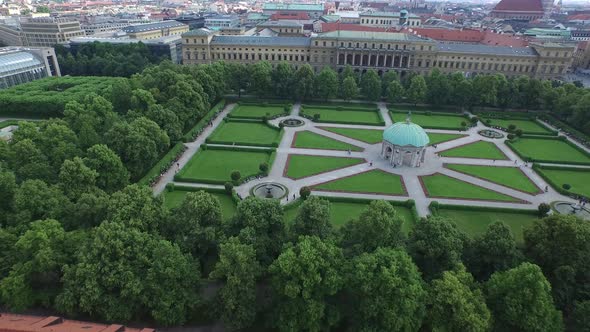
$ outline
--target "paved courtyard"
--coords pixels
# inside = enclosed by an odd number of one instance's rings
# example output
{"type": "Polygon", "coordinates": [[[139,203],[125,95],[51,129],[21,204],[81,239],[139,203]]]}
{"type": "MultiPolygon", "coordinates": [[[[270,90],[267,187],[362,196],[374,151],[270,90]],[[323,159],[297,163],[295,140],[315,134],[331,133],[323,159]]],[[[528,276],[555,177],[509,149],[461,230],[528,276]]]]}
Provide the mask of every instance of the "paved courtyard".
{"type": "MultiPolygon", "coordinates": [[[[300,119],[306,123],[301,127],[285,127],[282,139],[276,150],[276,157],[267,177],[250,181],[235,188],[240,197],[247,197],[253,187],[261,183],[274,182],[282,184],[288,188],[290,194],[281,200],[283,204],[293,200],[293,193],[298,196],[300,188],[306,186],[311,187],[329,181],[343,178],[375,169],[401,176],[408,196],[313,190],[312,195],[340,197],[352,197],[368,199],[380,199],[402,201],[414,199],[419,216],[425,216],[429,214],[428,206],[433,200],[443,204],[534,209],[542,202],[563,201],[575,202],[572,199],[557,192],[537,174],[509,148],[503,143],[504,139],[496,139],[486,138],[478,134],[481,129],[488,129],[480,123],[466,131],[462,132],[451,130],[425,130],[429,133],[467,134],[466,136],[427,147],[424,163],[419,168],[403,167],[393,168],[387,161],[380,158],[381,143],[371,144],[325,130],[319,127],[332,127],[383,130],[393,123],[383,102],[377,105],[386,124],[385,127],[342,124],[316,123],[299,116],[300,104],[296,103],[290,115],[271,120],[271,124],[276,125],[286,117],[300,119]],[[472,199],[456,199],[427,196],[419,177],[438,173],[460,180],[476,186],[515,198],[514,202],[488,201],[472,199]],[[444,167],[444,164],[455,164],[518,167],[540,189],[538,193],[532,194],[444,167]],[[288,178],[284,174],[288,163],[289,155],[302,155],[362,158],[363,163],[297,179],[288,178]],[[506,160],[440,157],[439,152],[479,141],[491,142],[506,156],[506,160]],[[309,131],[339,141],[360,147],[363,151],[350,151],[297,148],[292,147],[295,133],[309,131]]],[[[186,144],[187,149],[179,161],[180,168],[184,167],[210,134],[217,128],[224,118],[237,104],[228,104],[220,115],[213,121],[213,125],[205,129],[204,133],[193,142],[186,144]]],[[[169,182],[184,186],[210,188],[223,188],[222,185],[174,182],[174,176],[178,169],[175,166],[168,170],[154,187],[155,194],[161,193],[169,182]]],[[[590,166],[575,166],[585,168],[590,166]]]]}

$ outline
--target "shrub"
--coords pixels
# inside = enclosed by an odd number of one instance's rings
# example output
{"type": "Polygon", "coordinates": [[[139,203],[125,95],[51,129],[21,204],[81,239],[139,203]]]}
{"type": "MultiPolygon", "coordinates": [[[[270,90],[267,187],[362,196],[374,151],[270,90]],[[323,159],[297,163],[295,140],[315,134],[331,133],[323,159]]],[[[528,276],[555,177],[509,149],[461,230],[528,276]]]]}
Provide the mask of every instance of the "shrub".
{"type": "Polygon", "coordinates": [[[234,186],[233,185],[231,182],[226,182],[224,185],[226,193],[231,194],[234,186]]]}
{"type": "Polygon", "coordinates": [[[267,163],[265,162],[264,162],[259,165],[259,169],[262,173],[267,174],[269,167],[267,163]]]}
{"type": "Polygon", "coordinates": [[[539,217],[545,217],[547,214],[551,209],[550,205],[546,203],[541,203],[540,205],[539,203],[538,209],[539,217]]]}
{"type": "Polygon", "coordinates": [[[473,124],[477,124],[477,123],[479,120],[477,116],[472,117],[470,118],[470,122],[473,124]]]}
{"type": "Polygon", "coordinates": [[[513,124],[511,124],[508,126],[508,130],[509,132],[513,132],[516,128],[517,127],[513,124]]]}
{"type": "Polygon", "coordinates": [[[241,177],[241,173],[237,170],[235,170],[231,172],[231,175],[230,175],[233,182],[236,183],[240,180],[241,177]]]}
{"type": "Polygon", "coordinates": [[[468,124],[464,121],[462,121],[461,124],[462,127],[466,127],[467,125],[468,124]]]}
{"type": "Polygon", "coordinates": [[[320,114],[316,113],[313,115],[313,119],[316,121],[318,121],[320,118],[320,114]]]}
{"type": "Polygon", "coordinates": [[[288,113],[287,114],[290,112],[291,108],[291,106],[289,105],[285,105],[283,108],[284,113],[288,113]]]}
{"type": "Polygon", "coordinates": [[[515,133],[517,137],[521,137],[523,134],[523,133],[522,129],[517,129],[515,132],[515,133]]]}
{"type": "Polygon", "coordinates": [[[491,119],[486,119],[485,122],[488,126],[489,125],[491,124],[491,119]]]}
{"type": "Polygon", "coordinates": [[[306,199],[310,196],[311,192],[311,189],[309,187],[305,186],[301,188],[299,193],[301,197],[304,201],[306,199]]]}
{"type": "Polygon", "coordinates": [[[265,115],[262,117],[262,121],[263,123],[267,121],[268,119],[268,117],[269,116],[265,115]]]}
{"type": "Polygon", "coordinates": [[[515,135],[513,134],[508,134],[507,137],[510,141],[511,140],[515,138],[515,135]]]}
{"type": "Polygon", "coordinates": [[[279,124],[279,128],[284,128],[285,124],[284,126],[284,123],[280,122],[279,124]]]}
{"type": "Polygon", "coordinates": [[[566,190],[570,190],[571,189],[571,185],[566,183],[562,185],[562,188],[566,190]]]}

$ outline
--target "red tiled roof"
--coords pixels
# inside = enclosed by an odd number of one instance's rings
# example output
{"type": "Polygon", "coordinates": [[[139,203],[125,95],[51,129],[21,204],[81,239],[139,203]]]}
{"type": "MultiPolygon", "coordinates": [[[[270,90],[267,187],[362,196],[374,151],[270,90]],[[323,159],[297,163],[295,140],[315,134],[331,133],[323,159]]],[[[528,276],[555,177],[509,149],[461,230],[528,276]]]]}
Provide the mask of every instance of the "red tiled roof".
{"type": "Polygon", "coordinates": [[[325,21],[322,25],[322,32],[341,31],[366,31],[383,32],[390,31],[395,32],[395,30],[384,28],[368,26],[364,26],[359,24],[343,23],[337,23],[339,22],[331,23],[326,23],[325,21]]]}
{"type": "Polygon", "coordinates": [[[590,20],[590,14],[577,14],[575,15],[571,15],[567,17],[567,20],[590,20]]]}
{"type": "MultiPolygon", "coordinates": [[[[525,39],[508,34],[499,34],[489,30],[484,31],[467,29],[462,30],[454,29],[430,28],[411,28],[412,33],[425,37],[440,41],[470,43],[476,43],[494,46],[502,46],[523,47],[529,44],[525,39]]],[[[404,29],[404,31],[410,31],[410,29],[404,29]]]]}
{"type": "Polygon", "coordinates": [[[104,324],[100,324],[64,319],[60,317],[52,316],[47,317],[22,315],[4,313],[0,313],[0,331],[3,332],[155,332],[155,329],[148,329],[128,328],[124,326],[114,324],[108,325],[104,324]]]}
{"type": "Polygon", "coordinates": [[[508,11],[529,12],[543,12],[543,8],[542,5],[541,0],[502,0],[495,6],[494,11],[508,11]]]}

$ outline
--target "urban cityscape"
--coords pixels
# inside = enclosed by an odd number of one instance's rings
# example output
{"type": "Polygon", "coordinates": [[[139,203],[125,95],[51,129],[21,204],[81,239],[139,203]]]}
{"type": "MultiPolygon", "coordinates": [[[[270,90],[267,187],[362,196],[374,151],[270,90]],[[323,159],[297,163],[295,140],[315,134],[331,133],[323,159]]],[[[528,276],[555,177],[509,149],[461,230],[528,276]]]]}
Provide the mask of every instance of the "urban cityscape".
{"type": "Polygon", "coordinates": [[[0,331],[13,332],[432,331],[590,332],[590,4],[587,0],[333,1],[39,0],[0,0],[0,331]]]}

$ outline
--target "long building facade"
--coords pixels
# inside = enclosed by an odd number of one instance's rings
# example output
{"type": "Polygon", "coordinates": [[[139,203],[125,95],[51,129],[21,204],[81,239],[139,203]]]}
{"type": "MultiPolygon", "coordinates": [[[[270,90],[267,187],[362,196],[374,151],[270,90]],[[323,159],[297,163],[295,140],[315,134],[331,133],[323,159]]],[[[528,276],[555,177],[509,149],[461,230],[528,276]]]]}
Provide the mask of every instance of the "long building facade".
{"type": "Polygon", "coordinates": [[[327,66],[339,71],[347,65],[352,66],[355,71],[363,72],[369,69],[376,69],[380,74],[393,70],[403,75],[412,72],[425,74],[436,68],[446,73],[463,72],[467,75],[503,73],[508,76],[525,75],[538,78],[551,79],[559,78],[567,72],[572,63],[574,46],[551,43],[533,43],[528,47],[502,47],[477,44],[451,44],[443,43],[427,38],[405,33],[342,31],[336,31],[305,37],[222,36],[208,29],[197,29],[182,35],[184,64],[207,64],[217,61],[236,62],[252,64],[265,60],[275,65],[282,61],[292,63],[296,68],[304,64],[309,64],[317,71],[327,66]]]}

